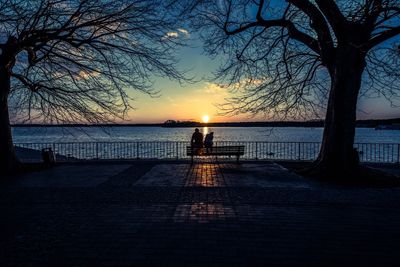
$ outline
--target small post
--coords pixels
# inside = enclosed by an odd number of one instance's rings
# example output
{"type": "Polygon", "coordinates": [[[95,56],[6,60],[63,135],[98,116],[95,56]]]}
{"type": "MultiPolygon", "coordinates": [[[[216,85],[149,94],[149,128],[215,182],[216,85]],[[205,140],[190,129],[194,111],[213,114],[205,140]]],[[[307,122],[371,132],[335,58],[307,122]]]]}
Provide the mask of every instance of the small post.
{"type": "Polygon", "coordinates": [[[179,157],[179,153],[178,148],[179,150],[178,142],[176,142],[176,158],[178,161],[179,157]]]}
{"type": "Polygon", "coordinates": [[[136,159],[139,159],[139,142],[136,142],[136,159]]]}
{"type": "Polygon", "coordinates": [[[96,157],[97,161],[99,158],[99,144],[100,143],[96,142],[96,157]]]}
{"type": "Polygon", "coordinates": [[[54,157],[54,161],[57,161],[57,156],[55,146],[56,146],[54,142],[52,145],[52,146],[54,157]]]}
{"type": "Polygon", "coordinates": [[[54,162],[56,159],[56,144],[54,143],[52,145],[51,143],[52,150],[53,148],[54,162]]]}
{"type": "Polygon", "coordinates": [[[255,159],[258,160],[258,142],[256,142],[256,155],[255,159]]]}
{"type": "Polygon", "coordinates": [[[400,164],[400,144],[398,144],[397,147],[397,164],[400,164]]]}
{"type": "Polygon", "coordinates": [[[300,144],[302,143],[298,142],[298,156],[297,158],[300,162],[300,144]]]}

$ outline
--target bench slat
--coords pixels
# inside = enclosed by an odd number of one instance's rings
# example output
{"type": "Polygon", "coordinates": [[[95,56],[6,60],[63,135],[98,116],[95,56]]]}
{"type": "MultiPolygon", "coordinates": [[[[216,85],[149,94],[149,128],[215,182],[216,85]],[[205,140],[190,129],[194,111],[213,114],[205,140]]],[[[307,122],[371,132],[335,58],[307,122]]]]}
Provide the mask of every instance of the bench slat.
{"type": "Polygon", "coordinates": [[[216,146],[209,148],[194,148],[190,146],[187,146],[187,155],[190,156],[194,156],[192,155],[199,156],[222,155],[228,155],[226,156],[235,155],[244,155],[244,146],[216,146]],[[199,151],[200,149],[200,153],[198,153],[199,151]]]}

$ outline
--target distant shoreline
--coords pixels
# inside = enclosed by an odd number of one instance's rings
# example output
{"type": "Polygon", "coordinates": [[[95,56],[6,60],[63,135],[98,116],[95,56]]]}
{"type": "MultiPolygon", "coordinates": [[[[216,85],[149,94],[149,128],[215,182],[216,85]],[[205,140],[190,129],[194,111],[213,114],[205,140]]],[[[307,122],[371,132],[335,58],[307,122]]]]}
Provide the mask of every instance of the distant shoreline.
{"type": "MultiPolygon", "coordinates": [[[[170,124],[161,123],[145,124],[147,123],[135,124],[14,124],[11,126],[15,128],[22,127],[93,127],[154,127],[177,128],[209,127],[305,127],[316,128],[324,126],[324,121],[321,120],[317,121],[284,121],[262,122],[223,122],[211,123],[189,122],[178,122],[170,124]]],[[[358,120],[356,123],[356,127],[361,128],[374,128],[381,125],[389,125],[400,124],[400,118],[396,118],[394,119],[363,120],[358,120]]]]}

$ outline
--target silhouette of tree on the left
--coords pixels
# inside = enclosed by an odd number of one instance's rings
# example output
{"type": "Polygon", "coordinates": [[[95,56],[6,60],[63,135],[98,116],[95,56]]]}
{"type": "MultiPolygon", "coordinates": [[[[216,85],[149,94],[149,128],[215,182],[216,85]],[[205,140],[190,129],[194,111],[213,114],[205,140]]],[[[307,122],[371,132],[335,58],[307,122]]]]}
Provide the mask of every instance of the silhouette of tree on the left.
{"type": "Polygon", "coordinates": [[[163,6],[158,1],[148,0],[42,0],[33,1],[12,0],[0,0],[0,168],[2,172],[14,172],[20,165],[14,150],[10,125],[9,113],[11,106],[16,107],[15,117],[25,120],[45,121],[50,123],[69,122],[102,122],[124,117],[131,106],[126,89],[131,88],[151,95],[158,93],[151,88],[152,75],[161,75],[181,81],[186,78],[176,68],[173,52],[176,45],[180,45],[179,39],[171,37],[168,32],[176,29],[175,20],[162,10],[163,6]]]}

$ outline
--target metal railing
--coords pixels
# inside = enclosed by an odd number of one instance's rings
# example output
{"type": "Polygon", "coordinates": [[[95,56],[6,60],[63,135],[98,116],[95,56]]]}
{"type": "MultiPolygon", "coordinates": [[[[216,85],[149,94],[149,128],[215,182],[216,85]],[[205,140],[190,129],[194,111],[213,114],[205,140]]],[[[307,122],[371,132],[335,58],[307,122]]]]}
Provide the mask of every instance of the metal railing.
{"type": "MultiPolygon", "coordinates": [[[[54,143],[16,143],[14,146],[19,147],[31,152],[27,154],[33,157],[40,157],[39,151],[44,148],[52,148],[56,155],[58,161],[81,160],[108,159],[187,159],[186,148],[190,142],[172,142],[76,142],[54,143]]],[[[313,160],[317,157],[320,147],[320,142],[264,142],[232,141],[219,141],[214,143],[214,146],[245,145],[245,150],[244,159],[263,160],[293,160],[306,161],[313,160]]],[[[357,143],[353,146],[359,151],[360,161],[364,162],[391,163],[400,163],[400,143],[357,143]]]]}

